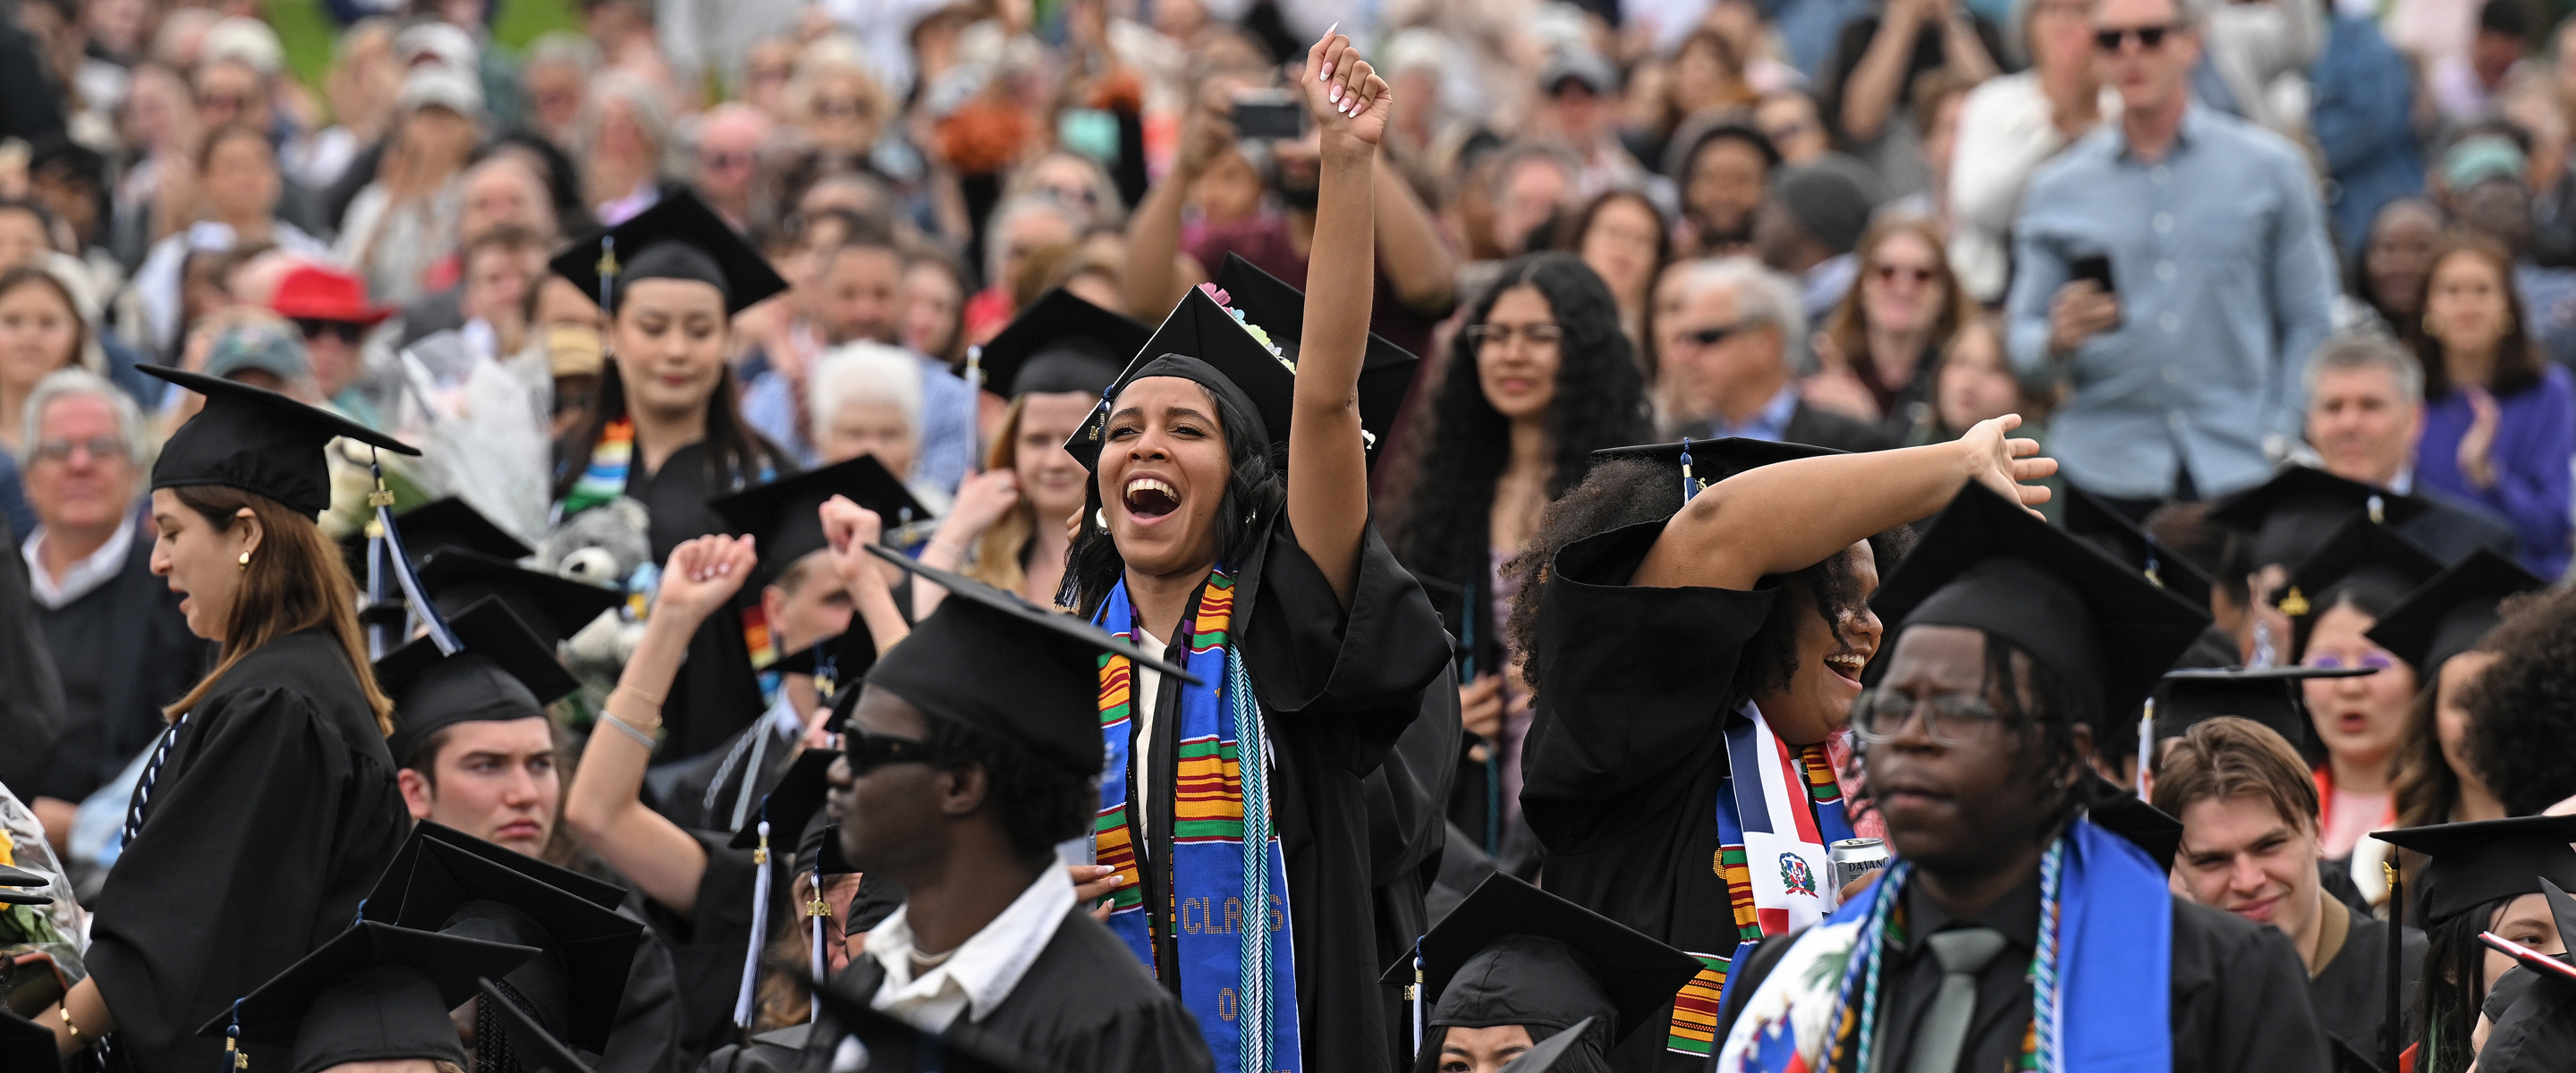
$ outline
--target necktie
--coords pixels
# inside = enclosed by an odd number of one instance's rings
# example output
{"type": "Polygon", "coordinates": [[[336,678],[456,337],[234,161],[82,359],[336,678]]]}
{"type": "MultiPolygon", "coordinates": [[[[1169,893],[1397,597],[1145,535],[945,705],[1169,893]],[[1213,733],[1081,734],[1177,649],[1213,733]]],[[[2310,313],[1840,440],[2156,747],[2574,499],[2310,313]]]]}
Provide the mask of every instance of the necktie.
{"type": "Polygon", "coordinates": [[[1953,1073],[1959,1067],[1976,1006],[1979,972],[2007,945],[2004,935],[1995,929],[1978,927],[1947,930],[1931,935],[1926,940],[1944,972],[1935,999],[1924,1016],[1912,1051],[1907,1073],[1953,1073]]]}

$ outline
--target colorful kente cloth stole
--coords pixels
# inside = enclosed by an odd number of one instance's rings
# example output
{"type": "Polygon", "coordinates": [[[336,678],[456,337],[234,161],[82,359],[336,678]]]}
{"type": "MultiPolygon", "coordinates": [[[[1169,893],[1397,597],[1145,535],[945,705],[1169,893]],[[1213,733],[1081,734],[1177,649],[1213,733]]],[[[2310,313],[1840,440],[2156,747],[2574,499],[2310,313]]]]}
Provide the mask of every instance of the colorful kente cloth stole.
{"type": "Polygon", "coordinates": [[[1725,878],[1739,945],[1721,952],[1691,952],[1704,963],[1703,971],[1677,994],[1667,1042],[1668,1050],[1701,1056],[1710,1055],[1729,966],[1765,936],[1782,934],[1819,921],[1830,908],[1833,895],[1827,849],[1832,842],[1854,836],[1823,744],[1792,749],[1774,735],[1749,701],[1729,717],[1725,736],[1731,771],[1717,796],[1716,819],[1722,844],[1716,866],[1725,878]]]}
{"type": "Polygon", "coordinates": [[[588,463],[559,506],[558,517],[566,517],[612,501],[623,494],[627,482],[633,454],[633,425],[630,418],[621,417],[606,423],[592,449],[588,463]]]}
{"type": "MultiPolygon", "coordinates": [[[[2055,1073],[2167,1073],[2172,1068],[2169,1004],[2172,899],[2162,870],[2133,844],[2080,818],[2046,851],[2041,864],[2041,924],[2032,965],[2033,1009],[2019,1068],[2055,1073]]],[[[1844,1068],[1868,1070],[1883,1032],[1877,1020],[1886,949],[1903,941],[1900,895],[1911,865],[1899,859],[1860,895],[1797,940],[1748,998],[1713,1067],[1720,1073],[1811,1073],[1844,1068]]]]}
{"type": "MultiPolygon", "coordinates": [[[[1153,742],[1135,740],[1133,668],[1123,656],[1102,656],[1100,710],[1107,755],[1094,838],[1095,860],[1122,875],[1109,924],[1149,969],[1157,969],[1156,941],[1174,941],[1183,1002],[1195,1015],[1220,1073],[1294,1073],[1301,1068],[1290,907],[1282,853],[1270,820],[1268,774],[1263,759],[1263,717],[1229,633],[1235,595],[1232,575],[1212,571],[1187,616],[1186,666],[1202,685],[1173,680],[1178,702],[1156,714],[1156,733],[1176,742],[1174,767],[1152,787],[1133,787],[1135,749],[1152,750],[1153,742]],[[1171,843],[1139,857],[1138,793],[1155,793],[1156,810],[1171,819],[1171,843]],[[1165,871],[1172,909],[1160,924],[1145,910],[1141,866],[1146,863],[1165,871]]],[[[1126,641],[1138,635],[1123,579],[1106,598],[1096,622],[1126,641]]]]}

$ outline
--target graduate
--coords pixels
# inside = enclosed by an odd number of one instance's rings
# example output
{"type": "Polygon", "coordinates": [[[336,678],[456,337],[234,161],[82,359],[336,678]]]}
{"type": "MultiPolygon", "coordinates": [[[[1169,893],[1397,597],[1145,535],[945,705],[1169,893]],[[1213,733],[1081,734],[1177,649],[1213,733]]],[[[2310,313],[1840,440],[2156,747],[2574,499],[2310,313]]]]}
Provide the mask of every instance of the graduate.
{"type": "MultiPolygon", "coordinates": [[[[869,933],[864,954],[831,982],[831,991],[952,1039],[1037,1055],[1069,1073],[1213,1069],[1199,1021],[1079,902],[1054,848],[1091,828],[1104,757],[1098,735],[1098,667],[1104,655],[1188,683],[1192,673],[1095,627],[982,584],[874,550],[950,590],[938,610],[873,666],[845,727],[846,751],[833,768],[829,808],[850,866],[896,881],[910,898],[869,933]]],[[[1282,929],[1284,915],[1192,903],[1192,920],[1202,932],[1282,929]]],[[[839,1042],[818,1030],[807,1049],[831,1054],[839,1042]]]]}
{"type": "MultiPolygon", "coordinates": [[[[2150,534],[2093,495],[2078,488],[2070,488],[2060,514],[2065,530],[2138,570],[2143,577],[2193,605],[2208,609],[2214,622],[2222,611],[2210,578],[2185,559],[2166,550],[2150,534]]],[[[2123,789],[2136,789],[2143,773],[2136,770],[2140,757],[2136,724],[2107,718],[2098,729],[2093,766],[2106,780],[2123,789]]],[[[2233,637],[2212,624],[2176,663],[2183,667],[2233,667],[2244,662],[2233,637]]]]}
{"type": "MultiPolygon", "coordinates": [[[[2326,1033],[2361,1055],[2387,1054],[2400,1025],[2387,1022],[2385,1002],[2391,925],[2352,907],[2325,889],[2320,879],[2316,788],[2304,761],[2276,729],[2245,718],[2223,716],[2195,721],[2159,761],[2154,798],[2157,807],[2182,818],[2184,836],[2175,871],[2177,894],[2277,929],[2289,938],[2307,970],[2311,1003],[2326,1033]]],[[[2412,994],[2426,943],[2421,931],[2404,927],[2396,962],[2401,966],[2400,994],[2412,994]]]]}
{"type": "MultiPolygon", "coordinates": [[[[2484,1042],[2476,1049],[2477,1067],[2487,1073],[2540,1073],[2576,1068],[2576,970],[2567,954],[2555,955],[2556,967],[2526,959],[2499,981],[2483,1007],[2480,1029],[2484,1042]]],[[[2545,877],[2539,881],[2560,935],[2576,934],[2576,898],[2545,877]]]]}
{"type": "Polygon", "coordinates": [[[1970,479],[2036,504],[2048,493],[2022,484],[2054,472],[2033,441],[2007,439],[2017,416],[1984,422],[1953,443],[1852,455],[1795,445],[1736,439],[1613,450],[1545,516],[1523,562],[1531,564],[1513,620],[1536,696],[1521,797],[1524,814],[1545,848],[1544,882],[1551,892],[1701,958],[1706,970],[1680,992],[1663,1027],[1629,1035],[1612,1062],[1621,1069],[1698,1069],[1712,1050],[1717,1003],[1732,959],[1753,942],[1811,923],[1831,908],[1826,845],[1853,836],[1827,752],[1882,631],[1866,600],[1906,542],[1900,527],[1933,513],[1970,479]]]}
{"type": "Polygon", "coordinates": [[[2148,855],[2084,817],[2092,721],[2133,710],[2208,620],[2204,613],[1981,485],[1963,488],[1873,602],[1893,622],[1891,646],[1850,717],[1863,742],[1864,801],[1883,815],[1895,861],[1823,924],[1763,943],[1729,985],[1717,1069],[1968,1070],[2028,1068],[2323,1072],[2329,1047],[2310,1010],[2298,957],[2280,932],[2176,897],[2148,855]]]}
{"type": "MultiPolygon", "coordinates": [[[[2310,680],[2302,683],[2304,703],[2325,758],[2316,768],[2322,814],[2323,848],[2329,860],[2351,860],[2365,834],[2395,825],[2392,785],[2398,750],[2420,679],[2416,667],[2372,641],[2367,634],[2400,599],[2442,569],[2429,554],[2384,525],[2356,515],[2296,566],[2275,605],[2293,626],[2287,662],[2314,667],[2377,667],[2378,674],[2357,678],[2310,680]]],[[[2355,880],[2367,894],[2382,888],[2365,867],[2355,869],[2355,880]]]]}
{"type": "Polygon", "coordinates": [[[346,930],[242,997],[197,1030],[231,1069],[235,1046],[252,1057],[245,1068],[278,1073],[322,1073],[361,1068],[369,1073],[426,1073],[467,1067],[467,1053],[448,1011],[474,999],[481,978],[503,976],[539,955],[532,947],[402,928],[368,920],[346,930]]]}
{"type": "Polygon", "coordinates": [[[551,653],[602,615],[628,602],[623,592],[524,567],[512,561],[468,548],[447,546],[424,555],[418,576],[425,594],[442,614],[451,615],[476,602],[490,597],[502,601],[551,653]]]}
{"type": "Polygon", "coordinates": [[[2408,594],[2364,635],[2416,669],[2420,685],[2407,725],[2395,775],[2394,800],[2398,826],[2409,826],[2506,817],[2508,810],[2470,760],[2466,739],[2474,721],[2464,699],[2499,657],[2485,642],[2501,620],[2501,605],[2508,597],[2545,588],[2545,582],[2505,555],[2482,548],[2408,594]]]}
{"type": "Polygon", "coordinates": [[[2406,1037],[2411,1067],[2417,1073],[2462,1073],[2474,1055],[2471,1039],[2486,996],[2514,960],[2480,942],[2479,933],[2490,932],[2546,955],[2564,954],[2569,949],[2541,885],[2544,880],[2565,889],[2576,885],[2576,817],[2543,815],[2408,828],[2380,833],[2383,840],[2430,856],[2405,893],[2411,896],[2412,919],[2424,929],[2429,945],[2422,963],[2422,986],[2409,1017],[2406,1037]]]}
{"type": "Polygon", "coordinates": [[[1381,890],[1367,781],[1422,710],[1425,690],[1442,680],[1451,649],[1434,610],[1368,523],[1367,445],[1387,432],[1364,419],[1389,408],[1367,389],[1365,319],[1372,287],[1371,168],[1388,113],[1385,85],[1339,34],[1310,47],[1301,82],[1323,146],[1318,230],[1294,352],[1256,317],[1236,318],[1207,287],[1189,293],[1067,448],[1095,471],[1069,571],[1074,607],[1082,617],[1192,672],[1197,684],[1114,656],[1099,667],[1095,726],[1110,755],[1099,791],[1095,859],[1119,877],[1110,927],[1207,1031],[1219,1070],[1376,1070],[1394,1059],[1393,1005],[1375,979],[1385,945],[1375,927],[1381,890]],[[1222,913],[1231,903],[1272,927],[1246,935],[1222,913]]]}
{"type": "Polygon", "coordinates": [[[1607,1055],[1618,1040],[1657,1021],[1670,996],[1702,969],[1698,959],[1505,874],[1490,875],[1381,978],[1389,984],[1414,984],[1421,1037],[1415,1073],[1491,1073],[1560,1035],[1574,1035],[1554,1067],[1572,1073],[1607,1073],[1607,1055]]]}
{"type": "Polygon", "coordinates": [[[52,1027],[65,1054],[109,1039],[110,1062],[137,1069],[214,1068],[222,1046],[192,1033],[208,1017],[343,929],[409,825],[385,742],[392,705],[375,684],[356,617],[356,592],[339,551],[313,522],[331,500],[324,447],[336,436],[406,455],[418,453],[389,437],[264,389],[150,366],[144,371],[205,396],[204,408],[171,436],[153,467],[154,569],[178,593],[191,632],[222,645],[215,669],[168,709],[172,724],[148,759],[123,828],[123,847],[94,905],[87,978],[71,988],[52,1027]]]}
{"type": "MultiPolygon", "coordinates": [[[[468,837],[514,856],[485,852],[484,857],[571,893],[595,895],[599,889],[547,860],[558,825],[562,795],[554,729],[544,707],[575,687],[548,647],[499,599],[487,597],[448,619],[462,649],[443,656],[429,638],[418,639],[377,662],[378,680],[395,700],[397,729],[388,742],[397,755],[399,785],[413,817],[422,822],[387,876],[406,875],[424,840],[438,838],[460,848],[468,837]]],[[[668,1067],[680,1051],[679,999],[670,949],[657,936],[645,931],[634,948],[615,1020],[596,1067],[619,1073],[651,1073],[668,1067]]],[[[368,912],[379,913],[400,905],[401,887],[380,885],[382,893],[369,899],[368,912]]],[[[597,908],[614,911],[625,898],[612,887],[597,908]]]]}

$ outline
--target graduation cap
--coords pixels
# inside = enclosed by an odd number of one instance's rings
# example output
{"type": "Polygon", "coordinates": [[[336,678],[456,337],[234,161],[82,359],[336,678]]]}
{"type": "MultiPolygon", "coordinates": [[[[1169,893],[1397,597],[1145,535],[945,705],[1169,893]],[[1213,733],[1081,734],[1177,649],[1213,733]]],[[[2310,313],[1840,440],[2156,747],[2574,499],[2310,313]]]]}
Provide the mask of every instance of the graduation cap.
{"type": "Polygon", "coordinates": [[[2317,616],[2335,604],[2346,589],[2378,589],[2392,603],[2443,571],[2440,562],[2412,541],[2362,515],[2349,518],[2291,571],[2290,584],[2276,600],[2277,609],[2293,620],[2292,662],[2300,661],[2317,616]]]}
{"type": "Polygon", "coordinates": [[[1587,1017],[1580,1022],[1538,1043],[1503,1066],[1500,1073],[1552,1073],[1559,1061],[1596,1022],[1598,1017],[1587,1017]]]}
{"type": "Polygon", "coordinates": [[[417,456],[421,452],[386,434],[281,394],[239,382],[145,364],[139,370],[206,397],[200,412],[170,435],[153,465],[151,489],[220,485],[262,495],[310,517],[330,507],[331,491],[325,448],[333,438],[346,437],[398,454],[417,456]]]}
{"type": "Polygon", "coordinates": [[[873,1008],[864,997],[855,999],[836,988],[828,987],[815,990],[815,999],[831,1017],[830,1023],[857,1041],[865,1053],[862,1068],[870,1073],[932,1073],[1050,1073],[1060,1066],[1019,1051],[988,1033],[978,1033],[969,1038],[924,1031],[908,1022],[873,1008]]]}
{"type": "Polygon", "coordinates": [[[861,456],[712,499],[707,503],[739,533],[755,536],[762,570],[773,575],[806,555],[829,547],[818,513],[822,504],[838,494],[883,517],[890,527],[929,518],[932,514],[911,495],[903,482],[871,455],[861,456]]]}
{"type": "Polygon", "coordinates": [[[1029,393],[1080,393],[1096,399],[1147,344],[1153,329],[1123,314],[1104,309],[1059,287],[1045,293],[982,347],[979,360],[986,390],[1006,399],[1029,393]]]}
{"type": "Polygon", "coordinates": [[[2432,509],[2425,501],[2305,466],[2287,466],[2262,484],[2226,497],[2210,510],[2209,519],[2249,534],[2248,557],[2255,567],[2296,564],[2326,542],[2343,523],[2357,514],[2390,525],[2401,524],[2432,509]]]}
{"type": "Polygon", "coordinates": [[[877,873],[863,874],[859,887],[844,917],[844,936],[860,935],[871,931],[904,904],[907,896],[903,888],[877,873]]]}
{"type": "Polygon", "coordinates": [[[200,1037],[237,1037],[239,1042],[291,1047],[291,1073],[311,1073],[352,1062],[427,1059],[465,1065],[465,1054],[448,1012],[475,996],[477,979],[506,973],[539,955],[535,948],[360,921],[293,964],[197,1030],[200,1037]]]}
{"type": "Polygon", "coordinates": [[[1787,442],[1738,437],[1597,449],[1590,453],[1595,464],[1625,460],[1649,461],[1669,467],[1683,480],[1683,497],[1685,502],[1710,485],[1752,469],[1784,461],[1847,453],[1839,450],[1787,442]]]}
{"type": "Polygon", "coordinates": [[[725,295],[728,316],[789,288],[759,251],[689,190],[681,187],[664,194],[653,206],[621,224],[579,238],[550,261],[552,270],[580,288],[612,316],[622,295],[619,285],[656,277],[709,283],[725,295]]]}
{"type": "Polygon", "coordinates": [[[2069,486],[2061,520],[2066,530],[2141,572],[2148,580],[2168,589],[2197,606],[2208,607],[2212,580],[2184,559],[2163,549],[2150,534],[2090,493],[2069,486]]]}
{"type": "Polygon", "coordinates": [[[500,980],[572,1044],[596,1053],[603,1051],[645,926],[583,897],[544,882],[518,862],[542,863],[511,853],[512,860],[469,852],[438,839],[419,839],[409,871],[401,875],[389,872],[369,899],[365,917],[385,921],[376,906],[381,898],[395,904],[389,924],[537,947],[546,954],[512,970],[482,973],[500,980]],[[385,885],[400,882],[399,893],[388,893],[385,885]]]}
{"type": "Polygon", "coordinates": [[[2378,618],[2366,637],[2414,666],[2421,680],[2431,681],[2440,666],[2451,657],[2475,647],[2499,622],[2499,604],[2510,595],[2545,588],[2547,583],[2504,556],[2482,547],[2427,581],[2378,618]]]}
{"type": "Polygon", "coordinates": [[[490,978],[478,980],[478,996],[482,1006],[493,1010],[507,1037],[511,1059],[522,1073],[592,1073],[588,1065],[508,996],[490,978]]]}
{"type": "MultiPolygon", "coordinates": [[[[1304,322],[1305,295],[1295,286],[1276,277],[1234,253],[1229,253],[1218,268],[1212,285],[1225,293],[1231,306],[1242,311],[1250,324],[1263,328],[1292,364],[1298,359],[1304,322]]],[[[1363,427],[1381,437],[1393,424],[1419,364],[1419,358],[1371,331],[1366,338],[1357,392],[1363,427]]],[[[1367,310],[1361,310],[1358,318],[1367,320],[1367,310]]]]}
{"type": "MultiPolygon", "coordinates": [[[[784,840],[800,837],[823,804],[828,791],[828,769],[840,753],[836,750],[807,749],[796,757],[762,799],[757,816],[769,824],[772,835],[784,840]]],[[[742,830],[734,832],[728,844],[733,849],[754,849],[760,840],[757,823],[746,823],[742,830]]]]}
{"type": "Polygon", "coordinates": [[[418,638],[374,662],[374,672],[381,690],[396,702],[396,728],[386,745],[397,763],[404,763],[424,739],[455,724],[476,721],[504,721],[546,717],[545,706],[577,690],[579,682],[556,660],[553,649],[499,599],[486,596],[451,616],[448,623],[463,647],[453,655],[442,653],[429,637],[418,638]]]}
{"type": "Polygon", "coordinates": [[[61,1061],[53,1031],[20,1015],[5,1005],[0,1005],[0,1069],[37,1071],[59,1070],[61,1061]]]}
{"type": "Polygon", "coordinates": [[[531,857],[431,821],[416,821],[412,830],[361,909],[362,918],[391,922],[397,918],[410,873],[417,865],[421,846],[433,841],[481,857],[609,910],[615,910],[628,896],[623,887],[531,857]]]}
{"type": "Polygon", "coordinates": [[[0,905],[50,905],[53,899],[48,896],[26,892],[25,888],[41,888],[50,885],[50,877],[37,873],[6,865],[0,865],[0,905]]]}
{"type": "Polygon", "coordinates": [[[1110,653],[1196,685],[1201,681],[1186,669],[1147,652],[1080,618],[1036,606],[1013,593],[913,561],[889,549],[872,545],[866,550],[949,591],[949,597],[878,660],[865,679],[869,688],[884,688],[929,716],[947,718],[1025,746],[1046,761],[1083,776],[1098,774],[1104,761],[1097,711],[1100,657],[1110,653]]]}
{"type": "Polygon", "coordinates": [[[497,596],[550,650],[603,613],[627,602],[624,593],[540,571],[523,568],[511,561],[463,548],[449,547],[430,554],[419,568],[419,581],[433,603],[444,612],[457,613],[483,599],[497,596]]]}
{"type": "MultiPolygon", "coordinates": [[[[2485,1046],[2477,1054],[2478,1069],[2490,1073],[2525,1073],[2529,1071],[2561,1071],[2576,1066],[2576,981],[2570,981],[2569,955],[2515,954],[2520,964],[2498,981],[2483,1009],[2492,1026],[2485,1046]]],[[[2540,884],[2560,929],[2576,928],[2576,904],[2559,885],[2543,879],[2540,884]]]]}
{"type": "Polygon", "coordinates": [[[2119,792],[2101,795],[2102,801],[2088,808],[2088,818],[2097,826],[2139,846],[2169,874],[2184,833],[2184,825],[2177,819],[2132,794],[2119,792]]]}
{"type": "Polygon", "coordinates": [[[2543,878],[2564,888],[2576,885],[2576,817],[2543,815],[2403,828],[2374,832],[2372,837],[2430,857],[2415,879],[2417,917],[2421,926],[2430,926],[2496,900],[2538,892],[2543,878]]]}
{"type": "Polygon", "coordinates": [[[2156,687],[2154,735],[2157,741],[2180,737],[2200,722],[2225,715],[2252,720],[2280,734],[2294,748],[2299,748],[2311,732],[2299,685],[2306,680],[2365,676],[2378,672],[2376,667],[2316,668],[2296,665],[2256,669],[2228,668],[2191,668],[2167,672],[2156,687]]]}
{"type": "Polygon", "coordinates": [[[1976,628],[2007,639],[2049,668],[2066,687],[2076,710],[2069,713],[2070,722],[2095,726],[2102,717],[2132,719],[2161,677],[2210,622],[2204,606],[2196,606],[1980,484],[1970,481],[1935,519],[1921,541],[1873,596],[1872,605],[1883,619],[1895,623],[1890,638],[1912,625],[1940,625],[1976,628]]]}
{"type": "Polygon", "coordinates": [[[1703,967],[1698,959],[1590,910],[1499,871],[1488,876],[1407,955],[1385,970],[1380,983],[1402,985],[1420,979],[1416,1001],[1427,1005],[1426,1025],[1480,1028],[1519,1024],[1570,1034],[1577,1024],[1599,1019],[1603,1052],[1652,1019],[1703,967]]]}
{"type": "MultiPolygon", "coordinates": [[[[460,498],[451,496],[417,506],[394,516],[401,533],[404,549],[416,561],[442,548],[463,548],[506,560],[521,560],[533,555],[535,551],[460,498]]],[[[343,538],[342,543],[354,557],[363,554],[367,538],[362,531],[343,538]]]]}

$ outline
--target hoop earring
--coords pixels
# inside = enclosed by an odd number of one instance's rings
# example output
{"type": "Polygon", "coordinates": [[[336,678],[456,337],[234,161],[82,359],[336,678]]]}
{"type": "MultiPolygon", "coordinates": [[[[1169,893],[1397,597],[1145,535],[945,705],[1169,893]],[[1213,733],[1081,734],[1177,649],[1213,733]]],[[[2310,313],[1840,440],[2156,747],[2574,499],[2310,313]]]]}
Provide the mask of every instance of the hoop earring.
{"type": "Polygon", "coordinates": [[[1094,514],[1092,519],[1095,527],[1104,531],[1108,528],[1105,519],[1105,508],[1095,508],[1094,514]]]}
{"type": "Polygon", "coordinates": [[[251,560],[251,553],[247,550],[240,553],[237,559],[237,565],[239,569],[246,570],[251,560]]]}

